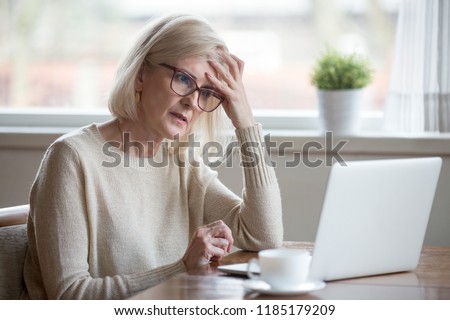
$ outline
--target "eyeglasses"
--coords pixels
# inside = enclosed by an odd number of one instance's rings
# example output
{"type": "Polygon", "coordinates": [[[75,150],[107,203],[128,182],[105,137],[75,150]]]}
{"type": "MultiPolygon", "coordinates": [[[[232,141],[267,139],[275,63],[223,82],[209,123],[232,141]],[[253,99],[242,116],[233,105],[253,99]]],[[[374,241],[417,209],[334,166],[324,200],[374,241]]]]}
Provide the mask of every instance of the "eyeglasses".
{"type": "Polygon", "coordinates": [[[166,64],[159,64],[162,66],[172,70],[173,74],[171,81],[170,86],[174,93],[180,96],[185,97],[191,94],[196,91],[199,91],[198,99],[197,103],[199,108],[207,112],[211,112],[218,108],[225,99],[224,97],[215,91],[210,88],[200,88],[192,77],[192,76],[185,72],[173,66],[166,64]]]}

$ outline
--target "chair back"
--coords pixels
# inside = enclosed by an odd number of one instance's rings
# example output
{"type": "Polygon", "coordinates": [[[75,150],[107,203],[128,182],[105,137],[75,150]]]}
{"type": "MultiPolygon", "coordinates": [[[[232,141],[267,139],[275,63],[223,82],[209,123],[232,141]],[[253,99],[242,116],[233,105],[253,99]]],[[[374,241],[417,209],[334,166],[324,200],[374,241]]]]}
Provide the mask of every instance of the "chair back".
{"type": "Polygon", "coordinates": [[[29,210],[29,205],[22,205],[18,206],[10,207],[0,209],[0,227],[16,225],[21,224],[25,224],[27,221],[29,210]]]}
{"type": "Polygon", "coordinates": [[[7,216],[7,222],[13,224],[8,226],[0,226],[0,299],[19,299],[24,286],[23,275],[23,268],[26,250],[28,245],[27,226],[25,223],[28,212],[28,206],[21,206],[23,210],[16,211],[13,213],[6,208],[4,209],[0,209],[0,221],[5,221],[3,213],[7,216]]]}

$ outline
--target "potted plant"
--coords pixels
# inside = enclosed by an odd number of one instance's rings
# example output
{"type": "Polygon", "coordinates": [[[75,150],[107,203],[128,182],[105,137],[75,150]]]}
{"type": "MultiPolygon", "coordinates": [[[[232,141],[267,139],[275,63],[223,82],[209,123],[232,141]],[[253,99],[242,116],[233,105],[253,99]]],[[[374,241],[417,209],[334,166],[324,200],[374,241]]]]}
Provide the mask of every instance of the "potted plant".
{"type": "Polygon", "coordinates": [[[354,53],[348,55],[340,53],[333,49],[329,48],[317,61],[313,69],[311,79],[311,83],[318,88],[317,94],[319,111],[319,120],[322,133],[329,131],[339,135],[351,135],[357,133],[359,126],[359,116],[361,105],[362,92],[363,88],[371,82],[373,73],[369,62],[366,58],[354,53]]]}

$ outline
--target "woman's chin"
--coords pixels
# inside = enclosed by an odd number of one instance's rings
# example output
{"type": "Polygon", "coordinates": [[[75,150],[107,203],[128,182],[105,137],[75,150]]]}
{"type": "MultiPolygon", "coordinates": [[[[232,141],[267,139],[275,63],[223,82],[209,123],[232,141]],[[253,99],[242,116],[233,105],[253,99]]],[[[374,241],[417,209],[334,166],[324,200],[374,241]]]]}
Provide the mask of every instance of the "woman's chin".
{"type": "Polygon", "coordinates": [[[173,123],[170,125],[165,127],[165,138],[171,140],[178,140],[189,132],[190,128],[189,125],[185,125],[173,124],[173,123]]]}
{"type": "Polygon", "coordinates": [[[172,140],[178,140],[186,134],[186,130],[173,130],[175,131],[171,131],[171,133],[167,135],[167,139],[172,140]]]}

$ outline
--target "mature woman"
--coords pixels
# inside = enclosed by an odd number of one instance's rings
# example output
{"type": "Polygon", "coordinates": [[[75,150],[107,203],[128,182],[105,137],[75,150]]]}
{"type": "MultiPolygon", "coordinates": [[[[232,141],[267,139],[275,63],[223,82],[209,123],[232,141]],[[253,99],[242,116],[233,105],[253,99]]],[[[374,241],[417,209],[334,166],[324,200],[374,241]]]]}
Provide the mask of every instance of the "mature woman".
{"type": "Polygon", "coordinates": [[[115,119],[101,124],[93,124],[61,137],[47,150],[30,195],[30,213],[28,225],[29,245],[24,270],[26,288],[25,297],[41,299],[105,299],[124,298],[163,281],[178,273],[206,266],[211,261],[217,261],[230,251],[232,244],[247,251],[280,246],[283,235],[280,194],[274,171],[264,160],[261,128],[255,121],[242,84],[243,62],[228,52],[226,46],[206,22],[193,16],[176,15],[155,19],[147,25],[119,66],[108,104],[115,119]],[[220,123],[218,108],[222,108],[235,128],[237,139],[255,159],[250,162],[243,155],[244,188],[241,199],[226,188],[217,178],[217,174],[201,161],[176,161],[175,157],[187,157],[187,152],[166,152],[165,141],[185,138],[197,128],[209,138],[220,123]],[[164,157],[169,157],[166,165],[156,165],[164,157]],[[121,160],[111,165],[112,159],[121,160]]]}

